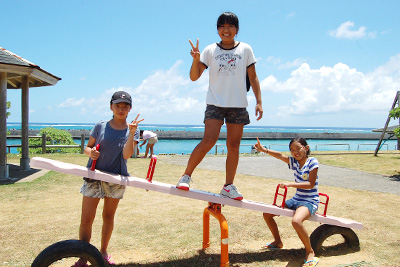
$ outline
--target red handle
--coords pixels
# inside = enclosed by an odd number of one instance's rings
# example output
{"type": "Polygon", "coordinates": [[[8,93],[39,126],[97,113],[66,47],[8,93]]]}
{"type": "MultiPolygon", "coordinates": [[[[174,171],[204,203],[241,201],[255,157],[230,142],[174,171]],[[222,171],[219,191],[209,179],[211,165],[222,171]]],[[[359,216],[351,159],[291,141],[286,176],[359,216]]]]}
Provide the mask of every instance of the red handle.
{"type": "Polygon", "coordinates": [[[279,206],[276,203],[276,202],[278,195],[282,196],[283,198],[282,203],[280,207],[283,208],[285,207],[285,203],[287,192],[287,188],[288,187],[284,186],[284,193],[279,193],[280,188],[280,184],[277,185],[277,186],[275,195],[273,205],[279,206]]]}
{"type": "MultiPolygon", "coordinates": [[[[95,169],[96,161],[98,160],[93,160],[91,168],[92,171],[96,170],[95,169]]],[[[101,144],[97,144],[96,146],[96,150],[99,151],[100,145],[101,144]]]]}
{"type": "Polygon", "coordinates": [[[324,205],[325,207],[324,206],[324,210],[323,214],[319,214],[321,215],[325,217],[326,217],[327,210],[329,201],[329,197],[328,195],[323,193],[319,193],[320,198],[321,196],[324,196],[326,199],[324,203],[323,201],[322,203],[321,198],[319,203],[324,205]]]}
{"type": "Polygon", "coordinates": [[[157,157],[156,156],[152,156],[149,166],[149,167],[146,179],[147,181],[152,182],[153,174],[154,174],[155,166],[157,161],[157,157]]]}

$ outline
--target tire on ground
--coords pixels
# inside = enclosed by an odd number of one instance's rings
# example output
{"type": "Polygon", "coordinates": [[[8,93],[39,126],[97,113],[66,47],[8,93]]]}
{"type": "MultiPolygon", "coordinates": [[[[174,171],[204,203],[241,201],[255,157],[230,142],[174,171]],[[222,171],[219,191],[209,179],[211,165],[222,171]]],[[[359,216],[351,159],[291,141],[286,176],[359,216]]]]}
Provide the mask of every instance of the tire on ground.
{"type": "Polygon", "coordinates": [[[78,257],[83,258],[90,262],[92,266],[97,267],[106,267],[104,259],[102,255],[96,247],[87,242],[79,240],[65,240],[53,244],[44,249],[35,259],[30,267],[46,267],[57,261],[65,258],[74,257],[78,257]]]}
{"type": "Polygon", "coordinates": [[[345,241],[345,244],[350,248],[355,249],[359,249],[359,241],[358,237],[354,231],[352,229],[338,226],[332,225],[323,224],[314,230],[310,237],[310,239],[311,245],[316,254],[317,253],[318,253],[321,248],[324,241],[329,237],[333,235],[338,234],[342,235],[345,241]]]}

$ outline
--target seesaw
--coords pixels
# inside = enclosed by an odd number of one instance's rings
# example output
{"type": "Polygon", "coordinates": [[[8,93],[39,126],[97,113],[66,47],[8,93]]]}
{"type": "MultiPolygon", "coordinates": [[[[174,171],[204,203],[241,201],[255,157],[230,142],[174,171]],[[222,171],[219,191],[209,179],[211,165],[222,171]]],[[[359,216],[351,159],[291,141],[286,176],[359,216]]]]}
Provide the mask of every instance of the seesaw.
{"type": "MultiPolygon", "coordinates": [[[[33,157],[30,162],[32,167],[46,169],[63,173],[76,175],[82,177],[144,189],[193,199],[207,201],[208,205],[205,209],[203,215],[203,250],[210,246],[209,239],[209,216],[210,214],[219,220],[221,231],[221,266],[229,266],[228,243],[228,225],[225,218],[221,213],[222,205],[224,205],[247,209],[260,212],[284,216],[293,217],[295,211],[264,203],[244,199],[241,201],[231,199],[214,193],[193,189],[186,191],[178,189],[173,185],[152,180],[157,157],[151,159],[149,168],[146,179],[130,176],[122,176],[91,169],[82,166],[39,157],[33,157]]],[[[318,251],[325,239],[334,234],[341,234],[344,238],[347,244],[352,247],[359,247],[359,241],[357,236],[351,228],[356,229],[362,229],[363,227],[361,223],[348,219],[326,215],[326,209],[324,215],[317,214],[309,218],[310,221],[314,221],[323,224],[312,233],[310,237],[314,250],[318,251]]],[[[277,189],[274,202],[276,202],[277,195],[280,195],[277,189]]]]}

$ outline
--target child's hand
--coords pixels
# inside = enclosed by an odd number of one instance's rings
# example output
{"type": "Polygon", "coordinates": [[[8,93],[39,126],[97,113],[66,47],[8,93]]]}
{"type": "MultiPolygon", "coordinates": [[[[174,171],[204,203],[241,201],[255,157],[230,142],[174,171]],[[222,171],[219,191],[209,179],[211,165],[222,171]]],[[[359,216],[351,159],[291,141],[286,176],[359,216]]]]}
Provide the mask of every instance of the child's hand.
{"type": "Polygon", "coordinates": [[[290,187],[290,184],[288,183],[280,183],[279,186],[281,188],[290,187]]]}
{"type": "Polygon", "coordinates": [[[255,108],[255,114],[257,117],[257,121],[261,119],[263,115],[263,111],[262,106],[261,104],[257,104],[255,108]]]}
{"type": "Polygon", "coordinates": [[[135,134],[137,128],[139,123],[143,121],[145,119],[138,120],[138,118],[140,115],[139,113],[134,120],[129,124],[129,129],[131,134],[135,134]]]}
{"type": "Polygon", "coordinates": [[[263,144],[261,144],[259,139],[258,138],[257,136],[257,142],[254,146],[257,151],[262,152],[266,152],[266,150],[264,146],[261,145],[263,144]]]}
{"type": "Polygon", "coordinates": [[[191,48],[190,54],[193,58],[194,59],[199,60],[200,58],[199,43],[199,39],[197,39],[197,43],[195,48],[191,40],[189,38],[189,41],[191,45],[192,49],[191,48]]]}
{"type": "Polygon", "coordinates": [[[100,152],[96,149],[95,145],[94,148],[93,146],[91,150],[91,154],[90,156],[92,160],[97,160],[99,158],[100,154],[100,152]]]}

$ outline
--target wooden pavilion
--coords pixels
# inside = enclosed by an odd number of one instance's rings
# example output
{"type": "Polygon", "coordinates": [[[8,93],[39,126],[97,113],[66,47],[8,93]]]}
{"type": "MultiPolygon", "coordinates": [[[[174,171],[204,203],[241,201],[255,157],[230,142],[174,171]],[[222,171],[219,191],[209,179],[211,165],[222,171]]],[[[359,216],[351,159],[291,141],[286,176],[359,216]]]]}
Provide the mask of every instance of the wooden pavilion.
{"type": "Polygon", "coordinates": [[[38,66],[19,56],[1,47],[0,48],[0,179],[9,179],[9,171],[7,163],[7,122],[6,118],[7,106],[7,89],[22,89],[21,100],[21,145],[22,153],[20,161],[20,166],[22,170],[30,170],[30,165],[28,139],[29,109],[29,88],[34,87],[49,86],[54,85],[62,79],[46,71],[38,66]]]}

